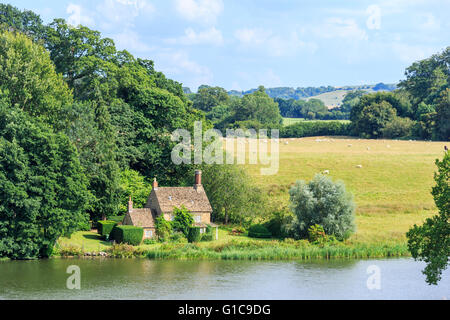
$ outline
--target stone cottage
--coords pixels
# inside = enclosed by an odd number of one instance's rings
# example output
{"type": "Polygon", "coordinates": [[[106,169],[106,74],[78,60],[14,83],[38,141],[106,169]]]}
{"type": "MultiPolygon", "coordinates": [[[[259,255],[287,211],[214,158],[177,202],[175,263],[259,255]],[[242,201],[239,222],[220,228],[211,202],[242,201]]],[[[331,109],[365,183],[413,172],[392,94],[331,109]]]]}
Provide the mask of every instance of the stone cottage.
{"type": "Polygon", "coordinates": [[[212,208],[202,185],[201,180],[201,170],[195,170],[195,181],[193,187],[159,187],[155,177],[151,192],[144,208],[133,208],[133,204],[131,196],[128,205],[128,211],[122,223],[124,225],[132,225],[144,228],[144,239],[155,237],[155,219],[160,216],[163,215],[166,220],[170,221],[174,219],[173,212],[174,206],[179,208],[182,206],[186,207],[193,216],[194,220],[194,225],[200,228],[201,233],[204,233],[208,224],[211,225],[211,216],[212,208]]]}

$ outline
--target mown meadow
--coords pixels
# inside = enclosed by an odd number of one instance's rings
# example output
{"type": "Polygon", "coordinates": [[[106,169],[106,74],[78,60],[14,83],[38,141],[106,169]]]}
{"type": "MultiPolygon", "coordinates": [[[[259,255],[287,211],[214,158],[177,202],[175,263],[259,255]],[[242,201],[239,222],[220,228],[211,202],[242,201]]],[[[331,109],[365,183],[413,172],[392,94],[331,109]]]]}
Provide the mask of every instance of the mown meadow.
{"type": "Polygon", "coordinates": [[[260,175],[260,166],[248,166],[248,170],[258,184],[264,187],[274,200],[288,204],[290,186],[297,180],[311,180],[315,174],[328,170],[331,179],[344,181],[347,190],[353,193],[356,206],[356,215],[357,231],[348,241],[362,243],[395,242],[401,244],[406,242],[405,234],[412,225],[421,223],[427,218],[437,213],[430,191],[434,183],[433,176],[436,170],[435,159],[443,157],[445,142],[410,141],[396,140],[369,140],[346,137],[310,137],[298,139],[280,139],[279,169],[278,174],[270,176],[260,175]]]}

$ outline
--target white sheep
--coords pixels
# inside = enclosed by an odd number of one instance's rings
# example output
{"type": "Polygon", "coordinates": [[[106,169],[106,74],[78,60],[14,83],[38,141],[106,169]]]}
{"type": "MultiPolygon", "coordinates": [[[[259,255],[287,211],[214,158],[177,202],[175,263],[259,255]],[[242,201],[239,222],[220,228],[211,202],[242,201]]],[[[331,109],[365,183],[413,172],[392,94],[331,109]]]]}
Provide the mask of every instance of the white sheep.
{"type": "Polygon", "coordinates": [[[358,168],[362,168],[364,166],[360,165],[355,166],[358,168]]]}
{"type": "Polygon", "coordinates": [[[326,174],[330,174],[330,171],[329,170],[325,170],[321,173],[326,174]]]}

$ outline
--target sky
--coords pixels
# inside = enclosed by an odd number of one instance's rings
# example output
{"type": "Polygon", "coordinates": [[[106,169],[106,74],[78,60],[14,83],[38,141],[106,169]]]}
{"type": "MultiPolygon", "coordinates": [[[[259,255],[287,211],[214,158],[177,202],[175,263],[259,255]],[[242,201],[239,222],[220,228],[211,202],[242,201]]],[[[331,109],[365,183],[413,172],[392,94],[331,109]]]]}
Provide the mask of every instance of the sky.
{"type": "Polygon", "coordinates": [[[11,0],[6,2],[21,9],[29,9],[39,14],[46,24],[57,18],[64,18],[74,26],[81,24],[101,32],[102,36],[112,38],[118,49],[126,49],[135,56],[153,60],[158,71],[190,88],[195,92],[200,84],[224,87],[228,90],[247,90],[262,85],[266,87],[300,87],[329,85],[336,86],[384,83],[395,83],[404,78],[404,71],[411,63],[441,51],[450,45],[450,0],[276,0],[44,0],[11,0]]]}

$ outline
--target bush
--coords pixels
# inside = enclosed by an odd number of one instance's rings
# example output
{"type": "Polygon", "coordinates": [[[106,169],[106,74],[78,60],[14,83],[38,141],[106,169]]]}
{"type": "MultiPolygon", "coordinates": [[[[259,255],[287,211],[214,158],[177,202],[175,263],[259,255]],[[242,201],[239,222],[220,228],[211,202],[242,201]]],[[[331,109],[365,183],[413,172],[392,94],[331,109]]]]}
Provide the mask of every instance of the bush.
{"type": "Polygon", "coordinates": [[[117,224],[121,224],[125,216],[123,215],[121,216],[112,216],[108,217],[108,221],[113,221],[119,223],[117,224]]]}
{"type": "Polygon", "coordinates": [[[78,223],[77,230],[80,231],[90,231],[91,229],[91,223],[88,221],[85,221],[78,223]]]}
{"type": "Polygon", "coordinates": [[[139,227],[126,225],[121,225],[123,226],[115,226],[111,233],[111,238],[115,240],[118,243],[127,243],[127,244],[136,246],[141,244],[143,237],[144,232],[143,228],[139,227]]]}
{"type": "Polygon", "coordinates": [[[193,218],[191,213],[183,206],[180,207],[182,208],[177,208],[176,206],[173,210],[174,218],[172,222],[173,229],[176,231],[182,232],[187,238],[189,231],[191,227],[194,222],[194,218],[193,218]]]}
{"type": "Polygon", "coordinates": [[[284,238],[288,236],[284,227],[286,223],[287,223],[291,220],[292,216],[293,215],[289,212],[288,212],[287,208],[283,208],[272,213],[272,216],[270,220],[264,224],[264,225],[272,235],[273,237],[280,238],[284,238]]]}
{"type": "Polygon", "coordinates": [[[155,244],[158,242],[154,239],[144,239],[143,243],[146,245],[150,245],[155,244]]]}
{"type": "Polygon", "coordinates": [[[308,237],[308,228],[316,224],[321,225],[327,235],[333,235],[340,240],[346,239],[355,231],[354,216],[355,206],[351,194],[347,193],[345,189],[345,185],[341,182],[334,183],[331,179],[321,174],[317,174],[312,181],[307,184],[303,181],[297,181],[295,185],[289,191],[290,195],[291,209],[295,216],[289,228],[289,230],[293,237],[299,239],[308,237]]]}
{"type": "Polygon", "coordinates": [[[327,242],[327,236],[324,230],[324,228],[320,225],[316,224],[311,226],[308,229],[308,238],[311,243],[318,244],[322,244],[327,242]]]}
{"type": "Polygon", "coordinates": [[[197,242],[200,241],[201,237],[200,228],[196,227],[191,227],[189,230],[189,232],[187,238],[189,243],[197,242]]]}
{"type": "Polygon", "coordinates": [[[182,232],[175,232],[171,234],[169,238],[170,242],[177,243],[182,243],[187,242],[187,240],[185,236],[182,232]]]}
{"type": "Polygon", "coordinates": [[[169,238],[173,230],[171,222],[166,220],[163,215],[162,215],[155,219],[155,231],[157,236],[160,241],[164,241],[169,238]]]}
{"type": "Polygon", "coordinates": [[[249,237],[258,238],[271,238],[272,236],[272,235],[268,229],[263,225],[259,224],[255,224],[257,225],[253,225],[249,228],[248,235],[249,237]]]}
{"type": "Polygon", "coordinates": [[[98,221],[97,224],[97,228],[98,234],[100,234],[103,238],[108,239],[112,230],[117,224],[117,222],[108,220],[104,221],[98,221]]]}
{"type": "Polygon", "coordinates": [[[199,241],[205,242],[209,241],[213,241],[214,239],[214,237],[212,233],[205,233],[201,236],[201,240],[199,241]]]}
{"type": "Polygon", "coordinates": [[[394,119],[387,123],[381,131],[384,138],[389,138],[389,139],[409,137],[412,135],[413,128],[416,122],[408,118],[395,117],[394,119]]]}

